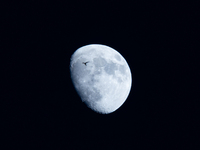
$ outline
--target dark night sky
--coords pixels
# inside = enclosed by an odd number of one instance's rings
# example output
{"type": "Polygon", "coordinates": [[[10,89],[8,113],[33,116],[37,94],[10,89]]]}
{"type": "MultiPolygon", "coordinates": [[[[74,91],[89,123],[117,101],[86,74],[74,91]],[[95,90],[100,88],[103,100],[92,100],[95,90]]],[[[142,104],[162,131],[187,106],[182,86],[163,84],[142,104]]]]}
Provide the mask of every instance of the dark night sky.
{"type": "Polygon", "coordinates": [[[33,1],[25,2],[10,2],[1,6],[3,11],[1,19],[3,26],[0,30],[3,34],[0,47],[3,63],[2,72],[3,76],[2,84],[3,88],[1,96],[3,114],[2,121],[4,128],[2,127],[4,143],[7,148],[44,149],[50,148],[57,149],[112,149],[116,148],[125,149],[180,149],[200,146],[199,114],[199,61],[197,49],[199,27],[197,18],[199,19],[197,4],[188,4],[181,1],[177,3],[171,2],[154,2],[136,1],[126,2],[109,0],[104,2],[100,1],[88,2],[84,1],[62,2],[39,2],[33,1]],[[82,46],[95,43],[107,45],[115,49],[122,54],[129,64],[132,73],[133,83],[129,97],[124,104],[115,112],[108,115],[98,114],[87,108],[80,100],[71,82],[69,68],[70,57],[76,49],[82,46]]]}

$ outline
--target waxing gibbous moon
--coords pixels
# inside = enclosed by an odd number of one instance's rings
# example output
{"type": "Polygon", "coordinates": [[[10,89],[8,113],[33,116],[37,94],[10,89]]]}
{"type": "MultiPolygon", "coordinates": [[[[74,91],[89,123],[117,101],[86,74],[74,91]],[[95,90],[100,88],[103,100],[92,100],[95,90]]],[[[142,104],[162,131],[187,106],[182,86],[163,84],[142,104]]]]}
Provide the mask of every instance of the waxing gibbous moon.
{"type": "Polygon", "coordinates": [[[132,83],[132,78],[130,69],[126,61],[121,54],[112,48],[108,46],[100,44],[91,44],[78,48],[71,57],[70,64],[70,70],[72,82],[78,94],[83,102],[90,108],[96,112],[103,114],[108,114],[113,112],[117,110],[126,100],[130,92],[131,87],[132,83]]]}

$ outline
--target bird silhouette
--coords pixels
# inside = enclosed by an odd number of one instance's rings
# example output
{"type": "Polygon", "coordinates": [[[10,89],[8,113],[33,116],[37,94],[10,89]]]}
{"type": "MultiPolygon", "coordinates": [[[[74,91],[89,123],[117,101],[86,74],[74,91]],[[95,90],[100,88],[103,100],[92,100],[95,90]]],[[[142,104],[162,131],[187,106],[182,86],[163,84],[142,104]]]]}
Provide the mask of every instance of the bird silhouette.
{"type": "Polygon", "coordinates": [[[81,62],[87,66],[86,64],[90,61],[86,61],[88,62],[81,62]]]}

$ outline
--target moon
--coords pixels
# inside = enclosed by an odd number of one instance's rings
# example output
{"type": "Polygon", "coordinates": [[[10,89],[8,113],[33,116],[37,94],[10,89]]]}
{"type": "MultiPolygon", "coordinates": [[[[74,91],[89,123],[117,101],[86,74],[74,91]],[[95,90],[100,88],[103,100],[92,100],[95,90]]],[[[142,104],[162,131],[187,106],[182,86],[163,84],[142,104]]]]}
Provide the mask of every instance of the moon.
{"type": "Polygon", "coordinates": [[[126,100],[130,92],[132,83],[132,77],[130,69],[127,62],[121,54],[114,49],[108,46],[100,44],[90,44],[79,48],[72,54],[70,62],[70,69],[71,79],[75,89],[83,102],[90,108],[94,111],[101,114],[108,114],[113,112],[117,110],[126,100]]]}

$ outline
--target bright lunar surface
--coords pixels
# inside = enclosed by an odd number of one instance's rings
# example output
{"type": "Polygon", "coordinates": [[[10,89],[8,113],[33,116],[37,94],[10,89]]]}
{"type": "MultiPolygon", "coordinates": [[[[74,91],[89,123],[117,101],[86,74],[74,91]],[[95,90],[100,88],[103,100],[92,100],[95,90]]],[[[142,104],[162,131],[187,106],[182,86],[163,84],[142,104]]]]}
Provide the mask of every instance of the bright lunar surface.
{"type": "Polygon", "coordinates": [[[78,48],[71,57],[70,66],[70,70],[72,82],[78,94],[83,102],[90,108],[96,112],[103,114],[106,114],[114,112],[116,110],[124,103],[128,96],[131,88],[132,82],[132,78],[130,69],[126,61],[121,54],[112,48],[111,47],[99,44],[91,44],[78,48]]]}

